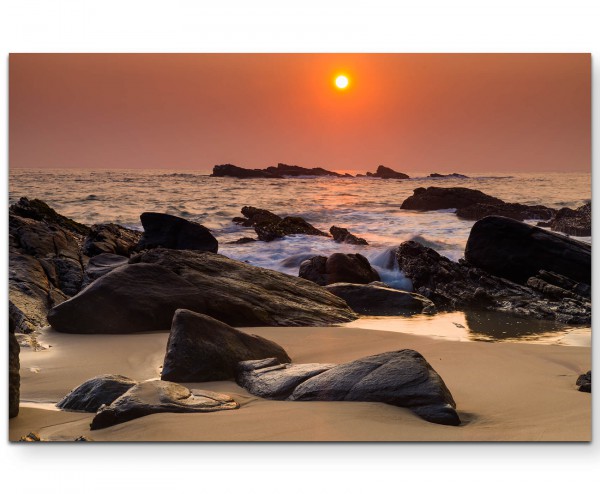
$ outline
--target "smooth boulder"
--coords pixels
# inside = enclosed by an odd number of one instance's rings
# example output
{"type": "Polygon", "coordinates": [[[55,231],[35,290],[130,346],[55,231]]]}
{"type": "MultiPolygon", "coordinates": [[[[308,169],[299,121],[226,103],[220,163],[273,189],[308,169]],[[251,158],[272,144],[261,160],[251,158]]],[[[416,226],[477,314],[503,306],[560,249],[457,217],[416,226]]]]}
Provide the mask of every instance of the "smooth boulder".
{"type": "Polygon", "coordinates": [[[366,284],[375,281],[380,281],[379,275],[364,256],[358,253],[354,254],[334,253],[328,257],[318,256],[305,260],[300,264],[299,273],[299,277],[309,280],[321,286],[337,283],[345,283],[366,284]]]}
{"type": "Polygon", "coordinates": [[[182,385],[165,381],[155,380],[145,382],[135,385],[109,405],[101,408],[93,419],[90,426],[91,430],[101,429],[156,413],[203,413],[237,409],[239,405],[228,395],[201,390],[190,390],[182,385]]]}
{"type": "Polygon", "coordinates": [[[169,214],[149,212],[144,212],[140,217],[144,232],[137,246],[137,250],[151,249],[160,247],[172,249],[206,251],[216,253],[218,250],[218,242],[208,229],[202,225],[169,214]]]}
{"type": "Polygon", "coordinates": [[[198,382],[224,380],[234,377],[237,364],[241,361],[276,357],[282,362],[291,362],[290,358],[281,346],[267,339],[239,331],[211,317],[180,308],[174,315],[160,379],[176,382],[198,382]]]}
{"type": "Polygon", "coordinates": [[[53,308],[48,315],[48,320],[56,331],[78,333],[131,333],[149,331],[169,331],[176,309],[186,309],[208,315],[232,326],[314,326],[335,324],[354,320],[357,316],[344,301],[312,283],[297,277],[257,267],[213,253],[162,249],[153,249],[132,257],[128,264],[117,268],[93,282],[74,297],[53,308]]]}
{"type": "Polygon", "coordinates": [[[84,277],[82,285],[82,288],[88,285],[97,279],[107,274],[118,267],[126,265],[130,258],[124,256],[108,253],[104,253],[90,258],[84,270],[84,277]]]}
{"type": "Polygon", "coordinates": [[[492,216],[477,221],[472,228],[465,249],[465,258],[469,263],[497,276],[523,284],[531,277],[536,275],[540,270],[550,271],[580,282],[591,284],[591,246],[587,244],[508,218],[492,216]]]}
{"type": "Polygon", "coordinates": [[[488,204],[477,203],[466,207],[457,209],[456,214],[459,218],[469,220],[478,220],[488,216],[501,216],[511,218],[522,221],[527,220],[550,220],[555,214],[557,210],[540,205],[530,206],[518,203],[488,204]]]}
{"type": "Polygon", "coordinates": [[[400,209],[429,211],[434,210],[460,208],[464,208],[476,204],[504,204],[502,200],[488,195],[478,190],[461,187],[453,187],[449,188],[437,187],[431,187],[425,188],[421,187],[413,190],[413,195],[404,200],[400,209]]]}
{"type": "Polygon", "coordinates": [[[96,413],[101,406],[110,404],[139,382],[121,375],[114,375],[106,374],[89,379],[74,389],[61,400],[57,403],[57,407],[66,410],[96,413]]]}

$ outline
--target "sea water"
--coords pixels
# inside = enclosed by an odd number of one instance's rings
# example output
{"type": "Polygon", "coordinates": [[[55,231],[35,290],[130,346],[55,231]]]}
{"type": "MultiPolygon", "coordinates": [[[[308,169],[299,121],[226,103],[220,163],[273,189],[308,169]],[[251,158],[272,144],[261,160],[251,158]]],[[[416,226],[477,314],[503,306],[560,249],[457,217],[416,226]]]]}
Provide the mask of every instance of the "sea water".
{"type": "MultiPolygon", "coordinates": [[[[313,255],[329,255],[335,252],[363,253],[380,273],[383,281],[398,288],[410,289],[410,283],[394,265],[390,251],[406,240],[416,240],[455,261],[462,257],[470,230],[474,222],[458,218],[452,210],[421,212],[400,209],[401,204],[417,187],[466,187],[478,190],[508,202],[517,202],[529,205],[539,204],[555,208],[567,207],[576,208],[591,200],[591,174],[585,173],[473,173],[467,178],[431,178],[415,172],[408,180],[384,180],[376,178],[355,178],[315,177],[276,179],[242,179],[209,177],[205,171],[148,170],[10,169],[9,202],[13,203],[23,196],[42,199],[59,213],[85,224],[112,222],[141,230],[140,213],[148,211],[167,213],[200,223],[209,228],[218,240],[220,254],[258,266],[296,275],[302,260],[313,255]],[[242,237],[256,237],[254,230],[232,223],[232,218],[241,216],[240,209],[246,205],[267,209],[281,216],[299,216],[326,233],[332,225],[346,228],[369,242],[368,246],[339,244],[326,237],[295,235],[271,242],[230,243],[242,237]]],[[[574,237],[590,244],[592,237],[574,237]]]]}

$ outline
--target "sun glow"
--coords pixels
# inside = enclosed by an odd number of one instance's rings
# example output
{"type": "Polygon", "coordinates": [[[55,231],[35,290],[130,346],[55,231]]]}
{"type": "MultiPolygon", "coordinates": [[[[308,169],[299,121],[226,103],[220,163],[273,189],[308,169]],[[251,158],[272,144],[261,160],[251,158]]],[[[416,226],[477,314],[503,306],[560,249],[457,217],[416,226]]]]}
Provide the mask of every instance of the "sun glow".
{"type": "Polygon", "coordinates": [[[346,89],[349,83],[349,80],[347,76],[343,75],[338,75],[335,80],[335,84],[338,89],[346,89]]]}

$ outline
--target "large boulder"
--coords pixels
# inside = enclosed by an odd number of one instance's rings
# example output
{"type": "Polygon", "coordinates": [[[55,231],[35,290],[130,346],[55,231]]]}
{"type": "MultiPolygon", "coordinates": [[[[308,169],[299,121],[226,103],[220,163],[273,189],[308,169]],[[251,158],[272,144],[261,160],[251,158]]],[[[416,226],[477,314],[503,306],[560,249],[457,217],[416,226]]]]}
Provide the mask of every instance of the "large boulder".
{"type": "Polygon", "coordinates": [[[518,203],[488,204],[477,203],[469,206],[457,209],[456,214],[459,218],[476,221],[485,217],[494,215],[506,217],[521,221],[526,220],[548,220],[552,218],[556,212],[554,209],[539,205],[529,206],[518,203]]]}
{"type": "Polygon", "coordinates": [[[74,389],[57,403],[57,407],[66,410],[96,413],[101,406],[110,404],[139,382],[121,375],[114,375],[106,374],[89,379],[74,389]]]}
{"type": "Polygon", "coordinates": [[[205,251],[217,253],[218,249],[218,242],[208,229],[202,225],[168,214],[149,212],[144,212],[140,217],[144,230],[142,237],[137,247],[138,250],[149,249],[160,247],[172,249],[205,251]]]}
{"type": "Polygon", "coordinates": [[[468,262],[493,274],[522,284],[541,270],[549,271],[563,275],[573,280],[589,284],[591,280],[591,246],[587,244],[508,218],[491,216],[478,221],[472,227],[465,250],[465,258],[468,262]]]}
{"type": "Polygon", "coordinates": [[[90,257],[106,253],[119,255],[128,257],[134,250],[141,238],[142,233],[113,223],[106,223],[104,224],[96,224],[92,226],[90,231],[86,237],[83,246],[83,253],[90,257]]]}
{"type": "Polygon", "coordinates": [[[377,169],[375,173],[367,172],[366,176],[379,178],[386,179],[407,179],[411,178],[408,175],[401,172],[398,172],[390,168],[380,165],[377,169]]]}
{"type": "Polygon", "coordinates": [[[162,371],[160,379],[176,382],[198,382],[222,380],[234,377],[237,364],[241,361],[276,357],[282,362],[291,362],[290,358],[281,346],[267,339],[254,335],[249,335],[211,317],[184,309],[180,309],[175,312],[169,337],[162,371]]]}
{"type": "Polygon", "coordinates": [[[334,241],[338,243],[343,243],[355,245],[368,245],[368,242],[364,239],[358,237],[351,233],[345,228],[334,226],[330,227],[330,232],[333,237],[334,241]]]}
{"type": "Polygon", "coordinates": [[[409,241],[401,244],[396,251],[396,257],[399,269],[410,279],[416,292],[432,300],[439,310],[463,310],[467,309],[496,311],[527,318],[540,319],[549,319],[571,324],[589,324],[591,317],[591,302],[574,293],[569,297],[558,300],[550,299],[542,292],[528,286],[524,286],[503,278],[495,276],[463,260],[457,263],[441,255],[432,249],[413,241],[409,241]]]}
{"type": "Polygon", "coordinates": [[[8,333],[9,343],[9,419],[17,416],[19,412],[20,394],[20,361],[19,357],[20,351],[20,347],[15,335],[16,326],[12,318],[9,313],[9,329],[8,333]]]}
{"type": "Polygon", "coordinates": [[[311,326],[328,325],[351,321],[357,317],[343,301],[311,282],[278,272],[260,268],[213,253],[162,249],[153,249],[133,257],[127,265],[117,268],[98,279],[72,298],[53,308],[48,315],[49,322],[56,331],[79,333],[130,333],[148,331],[168,331],[176,309],[186,309],[208,315],[233,326],[311,326]]]}
{"type": "Polygon", "coordinates": [[[591,236],[591,203],[587,203],[575,210],[568,208],[562,208],[557,212],[555,217],[548,222],[538,223],[538,226],[550,227],[551,231],[556,231],[575,236],[591,236]]]}
{"type": "Polygon", "coordinates": [[[130,259],[124,256],[108,253],[104,253],[90,258],[84,270],[84,278],[82,288],[83,288],[99,278],[110,272],[118,267],[126,265],[130,259]]]}
{"type": "Polygon", "coordinates": [[[90,426],[91,430],[101,429],[148,415],[158,413],[204,413],[236,409],[240,406],[228,395],[201,390],[191,390],[181,385],[165,381],[154,380],[145,382],[135,385],[109,405],[101,408],[93,419],[90,426]]]}
{"type": "Polygon", "coordinates": [[[461,187],[453,187],[449,188],[437,187],[431,187],[425,188],[421,187],[414,190],[412,196],[404,200],[400,209],[429,211],[431,210],[450,209],[454,208],[458,209],[467,207],[476,204],[504,204],[502,200],[488,195],[478,190],[461,187]]]}
{"type": "Polygon", "coordinates": [[[283,400],[289,397],[298,385],[310,378],[334,367],[336,364],[320,364],[316,363],[298,364],[283,363],[277,358],[268,358],[260,360],[252,360],[239,362],[236,368],[236,382],[254,395],[269,399],[283,400]]]}
{"type": "Polygon", "coordinates": [[[345,283],[366,284],[375,281],[380,281],[379,275],[364,256],[358,253],[354,254],[335,253],[328,257],[316,256],[302,262],[299,269],[299,277],[307,279],[322,286],[337,283],[345,283]]]}
{"type": "Polygon", "coordinates": [[[410,315],[423,313],[430,314],[437,312],[432,301],[421,295],[380,285],[376,282],[372,284],[337,283],[325,286],[328,291],[346,301],[352,310],[362,315],[381,316],[410,315]]]}

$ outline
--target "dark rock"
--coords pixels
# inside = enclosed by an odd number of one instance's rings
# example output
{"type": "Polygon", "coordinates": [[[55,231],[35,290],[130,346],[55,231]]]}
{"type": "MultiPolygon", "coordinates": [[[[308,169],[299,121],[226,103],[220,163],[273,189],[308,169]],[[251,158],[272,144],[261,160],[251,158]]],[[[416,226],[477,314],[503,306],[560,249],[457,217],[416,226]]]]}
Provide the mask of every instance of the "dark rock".
{"type": "Polygon", "coordinates": [[[428,176],[431,178],[459,178],[463,179],[466,178],[470,178],[467,176],[462,174],[456,173],[446,174],[432,173],[428,176]]]}
{"type": "Polygon", "coordinates": [[[49,322],[56,331],[79,333],[130,333],[148,331],[169,331],[175,310],[182,308],[208,315],[233,326],[312,326],[327,325],[350,321],[356,318],[356,314],[349,309],[345,302],[306,280],[274,271],[256,267],[214,253],[160,249],[153,249],[135,256],[124,266],[117,268],[93,282],[73,298],[53,308],[48,315],[49,322]]]}
{"type": "Polygon", "coordinates": [[[558,211],[553,219],[546,223],[538,223],[538,226],[550,227],[552,231],[556,231],[575,236],[591,236],[591,203],[587,203],[575,210],[568,208],[563,208],[558,211]]]}
{"type": "Polygon", "coordinates": [[[367,176],[364,174],[358,174],[354,177],[359,178],[363,178],[367,176]]]}
{"type": "Polygon", "coordinates": [[[82,289],[97,279],[107,274],[118,267],[126,265],[130,258],[119,255],[107,253],[105,253],[90,258],[84,272],[84,279],[82,285],[82,289]]]}
{"type": "Polygon", "coordinates": [[[288,257],[280,262],[280,266],[284,268],[299,268],[302,262],[313,257],[316,257],[314,253],[307,252],[307,253],[296,254],[288,257]]]}
{"type": "Polygon", "coordinates": [[[421,187],[414,190],[413,195],[405,200],[401,205],[401,209],[418,210],[424,210],[424,211],[456,208],[457,209],[464,208],[476,204],[503,204],[503,201],[477,190],[461,187],[444,188],[440,187],[431,187],[425,188],[421,187]]]}
{"type": "Polygon", "coordinates": [[[478,220],[491,215],[506,217],[521,221],[526,220],[548,220],[552,218],[556,212],[554,209],[539,205],[529,206],[517,203],[489,204],[476,203],[466,207],[457,209],[456,214],[459,218],[470,220],[478,220]]]}
{"type": "Polygon", "coordinates": [[[30,200],[25,197],[21,197],[18,202],[9,207],[10,213],[23,218],[28,218],[50,224],[54,224],[78,235],[87,235],[90,229],[88,226],[78,223],[71,219],[59,214],[44,202],[37,199],[30,200]]]}
{"type": "Polygon", "coordinates": [[[410,177],[404,173],[398,172],[390,168],[380,165],[377,169],[375,173],[367,172],[366,175],[370,177],[373,177],[385,179],[409,179],[410,177]]]}
{"type": "Polygon", "coordinates": [[[57,407],[66,410],[96,413],[101,406],[110,404],[138,383],[135,381],[121,375],[112,375],[106,374],[89,379],[74,389],[61,400],[57,403],[57,407]]]}
{"type": "Polygon", "coordinates": [[[591,393],[591,370],[584,374],[580,375],[576,381],[576,385],[579,386],[578,390],[582,392],[586,392],[591,393]]]}
{"type": "Polygon", "coordinates": [[[360,254],[352,254],[336,253],[326,258],[323,256],[316,256],[301,263],[299,270],[299,277],[309,280],[322,286],[342,282],[349,283],[364,284],[381,280],[376,270],[372,268],[368,260],[360,254]]]}
{"type": "Polygon", "coordinates": [[[230,164],[215,165],[211,177],[223,177],[246,178],[280,178],[272,173],[258,169],[247,169],[230,164]]]}
{"type": "Polygon", "coordinates": [[[290,358],[280,345],[259,336],[246,334],[208,316],[181,309],[175,312],[169,337],[161,376],[163,380],[178,382],[199,382],[229,379],[235,376],[235,369],[238,362],[246,360],[261,359],[268,357],[276,357],[282,362],[291,362],[290,358]]]}
{"type": "Polygon", "coordinates": [[[90,257],[99,255],[104,253],[115,254],[128,257],[133,251],[141,238],[142,233],[113,223],[107,223],[105,224],[97,224],[93,225],[84,242],[83,249],[83,253],[90,257]]]}
{"type": "Polygon", "coordinates": [[[235,241],[229,242],[227,243],[230,244],[245,244],[254,242],[258,241],[254,238],[248,237],[243,237],[235,241]]]}
{"type": "Polygon", "coordinates": [[[568,298],[557,301],[550,300],[541,293],[533,289],[493,275],[464,261],[457,263],[450,260],[431,249],[413,241],[409,241],[401,244],[396,253],[399,268],[411,281],[416,292],[432,300],[439,310],[463,310],[467,309],[499,311],[521,317],[537,319],[549,319],[571,324],[589,324],[591,317],[591,304],[587,301],[568,298]]]}
{"type": "Polygon", "coordinates": [[[276,358],[267,358],[269,359],[244,361],[238,364],[236,374],[236,382],[254,395],[269,399],[284,400],[289,397],[297,386],[308,379],[334,367],[336,364],[296,364],[284,363],[276,358]]]}
{"type": "Polygon", "coordinates": [[[557,298],[563,298],[567,296],[571,298],[576,298],[581,297],[587,299],[591,299],[591,285],[577,282],[565,276],[543,270],[541,270],[536,276],[528,279],[526,285],[544,293],[547,292],[547,296],[551,299],[553,294],[557,293],[561,295],[557,298]]]}
{"type": "Polygon", "coordinates": [[[325,286],[327,290],[347,302],[351,309],[362,315],[383,316],[406,315],[425,313],[431,314],[436,312],[433,302],[425,297],[418,294],[372,284],[335,283],[325,286]]]}
{"type": "Polygon", "coordinates": [[[444,382],[422,355],[413,350],[405,349],[362,358],[348,363],[338,365],[307,380],[297,386],[289,399],[299,401],[346,401],[381,402],[396,406],[407,407],[427,421],[447,425],[460,425],[460,419],[455,409],[456,403],[444,382]]]}
{"type": "Polygon", "coordinates": [[[149,249],[160,247],[172,249],[205,251],[217,253],[218,249],[218,242],[208,229],[203,226],[169,214],[144,212],[140,217],[144,230],[142,237],[137,247],[138,250],[149,249]]]}
{"type": "Polygon", "coordinates": [[[16,326],[9,312],[9,395],[9,419],[17,416],[19,412],[20,396],[20,361],[19,357],[20,351],[20,347],[15,335],[16,326]]]}
{"type": "Polygon", "coordinates": [[[298,234],[321,236],[328,236],[327,233],[317,229],[300,217],[286,217],[279,222],[265,222],[259,223],[254,226],[256,232],[259,240],[264,241],[270,241],[282,238],[287,235],[298,234]]]}
{"type": "Polygon", "coordinates": [[[195,390],[191,391],[187,388],[178,384],[165,381],[155,380],[141,383],[134,386],[108,406],[102,407],[92,421],[90,429],[95,430],[104,428],[145,416],[156,413],[202,413],[236,409],[240,406],[228,395],[201,390],[195,390]]]}
{"type": "Polygon", "coordinates": [[[334,241],[340,243],[344,243],[356,245],[368,245],[368,243],[365,239],[357,237],[351,233],[345,228],[334,226],[330,227],[330,232],[333,237],[334,241]]]}
{"type": "Polygon", "coordinates": [[[567,277],[578,282],[591,284],[591,245],[514,220],[502,217],[490,216],[476,222],[470,232],[465,251],[465,259],[470,263],[487,271],[492,274],[523,284],[531,277],[536,275],[540,270],[550,271],[567,277]]]}
{"type": "Polygon", "coordinates": [[[327,176],[340,177],[344,175],[318,167],[316,168],[308,168],[280,163],[275,167],[267,167],[265,171],[279,177],[287,177],[310,176],[327,176]]]}
{"type": "Polygon", "coordinates": [[[41,440],[40,435],[35,432],[31,432],[26,435],[21,437],[18,442],[40,442],[41,440]]]}
{"type": "Polygon", "coordinates": [[[251,206],[244,206],[241,210],[241,212],[246,218],[234,218],[233,221],[247,227],[251,227],[261,223],[279,223],[283,218],[267,210],[253,207],[251,206]]]}

